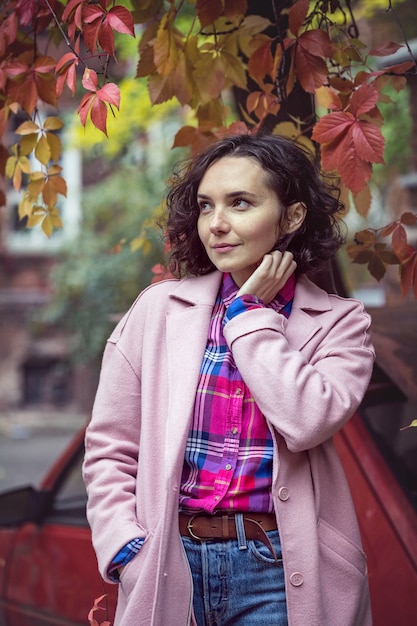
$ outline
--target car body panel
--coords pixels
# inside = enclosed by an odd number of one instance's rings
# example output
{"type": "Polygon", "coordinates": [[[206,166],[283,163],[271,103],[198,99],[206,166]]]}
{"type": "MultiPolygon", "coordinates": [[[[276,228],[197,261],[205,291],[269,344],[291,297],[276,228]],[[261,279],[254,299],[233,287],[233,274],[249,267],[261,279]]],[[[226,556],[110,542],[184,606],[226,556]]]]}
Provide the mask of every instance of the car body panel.
{"type": "Polygon", "coordinates": [[[417,626],[417,513],[411,506],[370,437],[358,413],[335,438],[335,443],[349,482],[359,521],[365,551],[367,556],[372,609],[375,626],[391,626],[395,624],[403,626],[417,626]]]}

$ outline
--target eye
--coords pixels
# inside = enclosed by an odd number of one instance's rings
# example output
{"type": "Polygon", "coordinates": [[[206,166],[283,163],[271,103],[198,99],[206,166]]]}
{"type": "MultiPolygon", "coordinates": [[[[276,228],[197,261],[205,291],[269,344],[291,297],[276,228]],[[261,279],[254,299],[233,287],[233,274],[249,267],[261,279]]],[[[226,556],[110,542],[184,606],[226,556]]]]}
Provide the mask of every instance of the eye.
{"type": "Polygon", "coordinates": [[[232,206],[241,209],[247,209],[250,205],[250,203],[248,201],[241,197],[238,197],[233,200],[232,206]]]}
{"type": "Polygon", "coordinates": [[[211,208],[209,202],[207,201],[200,200],[198,203],[198,205],[200,213],[207,213],[210,209],[211,208]]]}

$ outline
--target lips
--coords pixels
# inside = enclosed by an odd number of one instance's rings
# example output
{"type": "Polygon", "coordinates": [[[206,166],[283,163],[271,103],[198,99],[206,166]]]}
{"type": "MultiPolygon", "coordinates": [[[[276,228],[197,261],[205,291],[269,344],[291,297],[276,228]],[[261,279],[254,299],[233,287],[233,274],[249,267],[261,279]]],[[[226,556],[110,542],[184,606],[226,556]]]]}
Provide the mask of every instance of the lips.
{"type": "Polygon", "coordinates": [[[224,253],[232,250],[236,248],[238,244],[220,243],[212,246],[212,249],[216,252],[220,253],[224,253]]]}

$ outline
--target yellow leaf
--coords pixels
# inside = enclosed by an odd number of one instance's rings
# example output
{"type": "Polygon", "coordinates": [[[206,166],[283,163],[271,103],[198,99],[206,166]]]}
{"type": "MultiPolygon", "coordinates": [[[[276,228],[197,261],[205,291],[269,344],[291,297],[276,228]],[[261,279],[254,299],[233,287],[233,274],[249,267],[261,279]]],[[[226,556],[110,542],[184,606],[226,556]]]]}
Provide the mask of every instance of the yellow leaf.
{"type": "Polygon", "coordinates": [[[22,135],[26,135],[36,133],[40,130],[39,126],[35,123],[31,121],[25,121],[15,130],[16,134],[22,135]]]}
{"type": "Polygon", "coordinates": [[[214,99],[205,104],[200,106],[197,111],[197,117],[199,124],[200,130],[202,127],[205,129],[217,128],[223,125],[226,112],[221,100],[219,99],[214,99]]]}
{"type": "Polygon", "coordinates": [[[53,222],[50,216],[47,216],[43,219],[42,224],[42,228],[43,232],[47,235],[48,238],[50,238],[53,232],[54,228],[53,222]]]}
{"type": "Polygon", "coordinates": [[[38,225],[44,218],[44,211],[40,212],[35,209],[40,207],[33,207],[33,211],[32,214],[28,216],[28,220],[26,226],[26,228],[32,228],[38,225]]]}
{"type": "Polygon", "coordinates": [[[23,136],[19,144],[19,150],[21,155],[27,155],[31,153],[34,149],[36,145],[38,138],[38,134],[28,134],[23,136]]]}
{"type": "Polygon", "coordinates": [[[174,75],[175,94],[181,105],[190,104],[197,91],[192,78],[191,68],[188,61],[183,52],[179,53],[178,61],[173,73],[174,75]]]}
{"type": "Polygon", "coordinates": [[[161,20],[158,30],[156,38],[150,42],[154,49],[154,62],[158,73],[165,77],[168,74],[174,69],[177,62],[177,48],[172,26],[172,19],[169,13],[166,13],[161,20]]]}
{"type": "Polygon", "coordinates": [[[18,211],[19,219],[21,220],[26,217],[28,217],[32,214],[33,204],[29,197],[30,196],[26,193],[25,193],[18,206],[18,211]]]}
{"type": "Polygon", "coordinates": [[[261,32],[273,24],[266,18],[262,17],[258,15],[251,15],[246,17],[245,17],[239,29],[239,35],[253,35],[257,34],[261,32]]]}
{"type": "Polygon", "coordinates": [[[32,201],[36,201],[37,198],[39,194],[43,191],[45,183],[45,179],[43,178],[40,178],[33,180],[28,184],[27,188],[29,195],[29,196],[32,201]]]}
{"type": "Polygon", "coordinates": [[[132,252],[136,252],[135,251],[143,248],[145,240],[143,234],[142,234],[130,241],[130,247],[132,252]]]}
{"type": "Polygon", "coordinates": [[[246,89],[247,84],[245,68],[239,58],[235,56],[223,51],[220,55],[221,60],[223,64],[225,75],[232,83],[234,85],[243,89],[246,89]]]}
{"type": "Polygon", "coordinates": [[[144,255],[148,255],[152,250],[152,243],[148,240],[150,239],[146,239],[143,244],[142,246],[142,250],[144,255]]]}
{"type": "Polygon", "coordinates": [[[35,155],[38,160],[44,165],[48,163],[51,158],[51,150],[48,142],[45,136],[41,136],[37,144],[35,151],[35,155]]]}
{"type": "Polygon", "coordinates": [[[325,86],[322,86],[315,90],[316,99],[319,105],[320,105],[327,109],[342,109],[343,107],[340,99],[333,89],[325,86]]]}
{"type": "Polygon", "coordinates": [[[26,156],[22,155],[18,160],[18,166],[22,172],[26,174],[30,174],[31,170],[31,167],[29,159],[26,156]]]}
{"type": "Polygon", "coordinates": [[[210,52],[206,52],[200,56],[200,58],[195,68],[193,76],[201,95],[201,102],[204,103],[216,98],[220,95],[225,85],[225,69],[221,59],[210,52]]]}
{"type": "Polygon", "coordinates": [[[44,180],[46,176],[44,172],[40,171],[37,171],[30,173],[29,177],[31,181],[36,181],[41,179],[44,180]]]}
{"type": "Polygon", "coordinates": [[[59,118],[54,116],[50,116],[45,119],[43,126],[44,130],[49,130],[47,131],[55,130],[59,130],[64,126],[64,122],[59,118]]]}
{"type": "Polygon", "coordinates": [[[11,156],[7,159],[6,163],[5,174],[6,172],[6,177],[12,179],[13,177],[18,160],[15,156],[11,156]]]}
{"type": "Polygon", "coordinates": [[[51,156],[50,158],[54,161],[58,161],[61,155],[62,149],[62,144],[60,138],[56,135],[50,132],[46,133],[46,139],[48,143],[50,151],[51,156]]]}

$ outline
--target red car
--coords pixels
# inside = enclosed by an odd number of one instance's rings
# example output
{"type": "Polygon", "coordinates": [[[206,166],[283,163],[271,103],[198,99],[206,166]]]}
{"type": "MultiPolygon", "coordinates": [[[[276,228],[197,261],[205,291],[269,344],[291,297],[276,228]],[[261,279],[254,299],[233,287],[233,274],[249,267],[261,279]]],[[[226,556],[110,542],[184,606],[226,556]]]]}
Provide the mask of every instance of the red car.
{"type": "MultiPolygon", "coordinates": [[[[99,622],[113,619],[115,603],[116,586],[103,584],[97,572],[90,534],[85,515],[86,496],[81,476],[81,466],[83,455],[83,432],[80,432],[66,451],[54,465],[38,489],[27,487],[0,494],[0,626],[71,626],[88,624],[87,615],[97,597],[107,593],[108,611],[95,614],[99,622]]],[[[406,359],[403,367],[408,396],[377,366],[366,397],[360,410],[336,438],[335,442],[349,479],[359,518],[369,565],[369,573],[375,626],[417,626],[417,429],[399,430],[415,419],[417,377],[409,373],[409,364],[406,359]]],[[[392,346],[387,350],[394,365],[394,378],[400,377],[399,369],[392,346]]]]}

